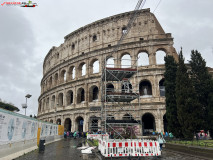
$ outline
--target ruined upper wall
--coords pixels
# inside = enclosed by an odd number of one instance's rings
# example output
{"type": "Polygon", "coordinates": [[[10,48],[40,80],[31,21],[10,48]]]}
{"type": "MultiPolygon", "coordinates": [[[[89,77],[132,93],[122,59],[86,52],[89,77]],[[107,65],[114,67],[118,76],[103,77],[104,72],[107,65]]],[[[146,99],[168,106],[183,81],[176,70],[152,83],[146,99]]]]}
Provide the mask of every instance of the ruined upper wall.
{"type": "MultiPolygon", "coordinates": [[[[63,62],[86,53],[89,52],[100,49],[105,48],[116,45],[122,34],[122,32],[126,25],[127,25],[131,15],[133,13],[132,11],[113,16],[103,19],[97,21],[80,28],[77,30],[65,36],[65,42],[58,47],[52,47],[46,56],[44,61],[43,68],[43,75],[49,70],[55,66],[63,62]]],[[[130,31],[122,43],[128,43],[135,42],[140,40],[159,39],[171,38],[171,34],[165,34],[165,33],[155,16],[150,11],[150,9],[143,9],[145,10],[140,10],[136,19],[132,26],[130,31]]]]}

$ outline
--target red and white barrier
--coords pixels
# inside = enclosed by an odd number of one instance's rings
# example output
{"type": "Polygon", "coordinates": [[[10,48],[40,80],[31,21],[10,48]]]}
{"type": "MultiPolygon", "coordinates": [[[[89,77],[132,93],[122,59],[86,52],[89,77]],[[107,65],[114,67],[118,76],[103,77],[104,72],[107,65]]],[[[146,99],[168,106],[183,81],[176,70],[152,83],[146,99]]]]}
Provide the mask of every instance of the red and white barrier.
{"type": "Polygon", "coordinates": [[[87,137],[87,139],[98,139],[96,140],[101,139],[109,139],[109,135],[107,134],[88,134],[87,137]]]}
{"type": "Polygon", "coordinates": [[[138,139],[132,140],[114,140],[110,139],[106,140],[99,139],[99,144],[98,148],[103,156],[106,157],[125,157],[129,156],[133,157],[152,156],[160,156],[161,154],[159,143],[157,141],[147,140],[136,140],[138,139]]]}

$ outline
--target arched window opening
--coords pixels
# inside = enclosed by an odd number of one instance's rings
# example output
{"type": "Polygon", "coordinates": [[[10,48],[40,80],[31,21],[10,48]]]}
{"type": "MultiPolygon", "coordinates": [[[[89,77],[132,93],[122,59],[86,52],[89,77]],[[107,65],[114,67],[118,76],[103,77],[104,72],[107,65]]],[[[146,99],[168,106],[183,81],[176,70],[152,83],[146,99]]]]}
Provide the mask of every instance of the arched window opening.
{"type": "Polygon", "coordinates": [[[76,118],[76,131],[80,132],[81,134],[83,131],[83,129],[84,119],[80,116],[76,118]]]}
{"type": "Polygon", "coordinates": [[[106,92],[114,92],[114,85],[110,83],[106,85],[106,92]]]}
{"type": "Polygon", "coordinates": [[[98,94],[99,92],[98,87],[94,87],[93,92],[93,96],[92,100],[94,101],[98,100],[98,94]]]}
{"type": "Polygon", "coordinates": [[[131,83],[127,81],[128,82],[122,82],[122,93],[132,93],[132,87],[131,83]]]}
{"type": "Polygon", "coordinates": [[[41,112],[42,110],[42,101],[41,103],[40,101],[39,106],[38,112],[41,112]]]}
{"type": "Polygon", "coordinates": [[[156,54],[156,63],[159,64],[165,64],[164,58],[166,55],[166,53],[165,52],[160,50],[161,51],[157,51],[156,54]]]}
{"type": "Polygon", "coordinates": [[[143,97],[151,97],[152,95],[152,87],[150,82],[145,80],[145,81],[140,82],[139,89],[140,95],[143,97]]]}
{"type": "Polygon", "coordinates": [[[49,88],[53,87],[52,86],[52,77],[50,77],[49,82],[49,88]]]}
{"type": "Polygon", "coordinates": [[[127,27],[125,26],[123,27],[122,28],[122,34],[127,34],[127,27]]]}
{"type": "Polygon", "coordinates": [[[55,108],[55,95],[52,96],[51,104],[51,108],[55,108]]]}
{"type": "Polygon", "coordinates": [[[99,73],[99,61],[97,60],[95,61],[94,62],[92,68],[93,66],[93,73],[99,73]]]}
{"type": "Polygon", "coordinates": [[[163,78],[161,81],[160,79],[159,86],[160,92],[160,96],[165,96],[165,87],[164,82],[165,80],[163,78]]]}
{"type": "Polygon", "coordinates": [[[145,52],[140,52],[138,55],[138,59],[137,63],[138,61],[138,66],[145,66],[149,65],[149,58],[147,53],[145,52]]]}
{"type": "Polygon", "coordinates": [[[85,92],[83,88],[79,88],[78,90],[77,97],[77,103],[81,103],[85,101],[85,92]]]}
{"type": "Polygon", "coordinates": [[[84,63],[82,63],[79,68],[79,71],[81,76],[85,76],[86,74],[86,64],[84,63]]]}
{"type": "Polygon", "coordinates": [[[164,132],[168,132],[167,125],[168,127],[168,122],[166,117],[166,113],[163,117],[164,128],[164,132]]]}
{"type": "Polygon", "coordinates": [[[128,54],[126,54],[122,56],[121,61],[121,68],[130,68],[131,66],[131,56],[128,54]]]}
{"type": "Polygon", "coordinates": [[[64,69],[61,73],[61,80],[62,84],[64,82],[66,82],[66,71],[64,69]]]}
{"type": "Polygon", "coordinates": [[[59,99],[59,103],[58,101],[60,107],[63,106],[63,93],[60,93],[58,99],[59,99]]]}
{"type": "Polygon", "coordinates": [[[46,102],[44,98],[43,103],[43,109],[41,110],[45,111],[47,109],[45,108],[46,102]]]}
{"type": "Polygon", "coordinates": [[[122,119],[125,120],[134,120],[133,116],[129,114],[125,114],[122,119]]]}
{"type": "Polygon", "coordinates": [[[75,44],[73,42],[72,46],[72,50],[76,49],[75,48],[75,44]]]}
{"type": "Polygon", "coordinates": [[[93,35],[93,42],[97,41],[97,36],[95,35],[93,35]]]}
{"type": "Polygon", "coordinates": [[[146,135],[151,135],[153,132],[154,131],[156,130],[155,123],[155,119],[153,115],[149,113],[147,113],[143,115],[142,120],[143,133],[144,137],[146,135]]]}
{"type": "Polygon", "coordinates": [[[70,131],[71,133],[71,119],[70,118],[66,118],[64,124],[64,131],[70,131]]]}
{"type": "Polygon", "coordinates": [[[58,73],[56,73],[54,79],[55,82],[54,82],[56,86],[58,82],[58,73]]]}
{"type": "Polygon", "coordinates": [[[47,98],[46,105],[46,109],[49,109],[49,98],[47,98]]]}
{"type": "Polygon", "coordinates": [[[50,123],[53,123],[53,120],[51,118],[50,123]]]}
{"type": "Polygon", "coordinates": [[[115,66],[114,59],[115,58],[111,57],[109,58],[108,58],[106,62],[106,66],[110,68],[114,68],[115,66]]]}
{"type": "Polygon", "coordinates": [[[59,125],[61,125],[61,119],[57,119],[56,123],[59,125]]]}
{"type": "Polygon", "coordinates": [[[67,104],[69,105],[73,104],[73,91],[68,91],[67,96],[67,104]]]}
{"type": "Polygon", "coordinates": [[[94,116],[93,116],[91,117],[90,118],[90,123],[91,131],[93,132],[97,132],[98,130],[98,118],[94,116]]]}

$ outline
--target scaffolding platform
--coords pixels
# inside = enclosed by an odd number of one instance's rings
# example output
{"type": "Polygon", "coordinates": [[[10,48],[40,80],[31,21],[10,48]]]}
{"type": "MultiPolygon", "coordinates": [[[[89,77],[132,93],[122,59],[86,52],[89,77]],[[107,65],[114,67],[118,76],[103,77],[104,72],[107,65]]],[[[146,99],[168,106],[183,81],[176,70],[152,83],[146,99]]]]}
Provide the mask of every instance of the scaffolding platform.
{"type": "Polygon", "coordinates": [[[130,102],[138,98],[138,95],[134,93],[121,93],[111,92],[107,92],[107,94],[106,98],[108,102],[130,102]]]}
{"type": "Polygon", "coordinates": [[[140,120],[138,121],[133,119],[131,120],[106,120],[107,125],[108,124],[112,124],[110,125],[115,124],[115,125],[118,124],[132,125],[140,125],[140,120]]]}
{"type": "Polygon", "coordinates": [[[124,79],[128,79],[132,77],[137,71],[137,69],[127,68],[106,68],[106,80],[105,78],[105,74],[102,79],[104,82],[105,80],[108,81],[122,81],[124,79]]]}

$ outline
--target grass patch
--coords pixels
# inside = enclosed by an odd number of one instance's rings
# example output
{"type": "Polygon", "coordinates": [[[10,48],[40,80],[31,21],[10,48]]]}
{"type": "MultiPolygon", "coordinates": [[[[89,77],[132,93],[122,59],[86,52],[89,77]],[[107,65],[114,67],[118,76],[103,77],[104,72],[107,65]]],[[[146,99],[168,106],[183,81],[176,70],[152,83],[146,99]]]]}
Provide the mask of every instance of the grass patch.
{"type": "Polygon", "coordinates": [[[213,140],[200,140],[196,141],[198,140],[188,141],[174,140],[170,140],[172,141],[167,141],[167,143],[176,144],[188,145],[188,146],[192,145],[190,146],[197,146],[204,147],[213,148],[213,140]]]}

